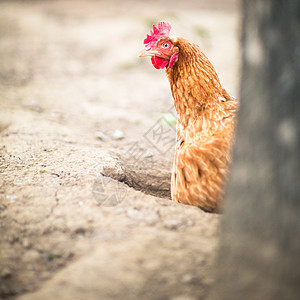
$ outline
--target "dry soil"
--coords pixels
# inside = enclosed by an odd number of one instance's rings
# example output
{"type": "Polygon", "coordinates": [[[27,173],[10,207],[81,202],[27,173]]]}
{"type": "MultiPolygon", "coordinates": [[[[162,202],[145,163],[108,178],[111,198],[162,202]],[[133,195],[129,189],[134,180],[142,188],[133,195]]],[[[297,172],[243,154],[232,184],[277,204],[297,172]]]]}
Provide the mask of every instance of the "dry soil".
{"type": "Polygon", "coordinates": [[[154,69],[148,59],[138,59],[137,56],[143,45],[143,40],[153,22],[164,19],[172,24],[172,34],[180,35],[200,44],[217,69],[223,84],[231,94],[237,96],[238,42],[238,9],[233,1],[163,1],[1,1],[0,6],[0,244],[0,299],[70,299],[74,300],[95,299],[205,299],[213,279],[212,266],[218,243],[218,229],[221,216],[206,213],[197,208],[174,203],[170,200],[169,183],[175,140],[174,111],[168,82],[163,71],[154,69]]]}

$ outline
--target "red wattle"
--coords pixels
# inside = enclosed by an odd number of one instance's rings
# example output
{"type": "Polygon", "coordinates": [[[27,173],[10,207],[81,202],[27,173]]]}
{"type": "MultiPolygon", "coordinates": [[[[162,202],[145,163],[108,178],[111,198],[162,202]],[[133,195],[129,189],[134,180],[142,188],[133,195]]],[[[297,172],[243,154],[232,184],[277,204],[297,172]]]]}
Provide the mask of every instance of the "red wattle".
{"type": "Polygon", "coordinates": [[[153,65],[156,69],[162,69],[166,67],[168,65],[169,61],[162,58],[161,58],[154,56],[155,57],[151,57],[151,61],[153,65]]]}

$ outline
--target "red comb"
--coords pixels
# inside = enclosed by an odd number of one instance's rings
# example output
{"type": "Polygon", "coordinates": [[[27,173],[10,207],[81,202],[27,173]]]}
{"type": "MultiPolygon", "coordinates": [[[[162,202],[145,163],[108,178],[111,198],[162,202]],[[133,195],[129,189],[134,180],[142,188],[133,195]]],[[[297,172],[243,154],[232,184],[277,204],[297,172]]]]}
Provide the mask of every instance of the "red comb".
{"type": "Polygon", "coordinates": [[[153,31],[150,31],[150,35],[147,35],[146,39],[144,41],[144,45],[149,45],[149,47],[153,47],[158,39],[164,36],[168,36],[170,32],[171,28],[171,25],[167,22],[159,22],[158,24],[158,28],[155,27],[155,25],[153,25],[153,31]]]}

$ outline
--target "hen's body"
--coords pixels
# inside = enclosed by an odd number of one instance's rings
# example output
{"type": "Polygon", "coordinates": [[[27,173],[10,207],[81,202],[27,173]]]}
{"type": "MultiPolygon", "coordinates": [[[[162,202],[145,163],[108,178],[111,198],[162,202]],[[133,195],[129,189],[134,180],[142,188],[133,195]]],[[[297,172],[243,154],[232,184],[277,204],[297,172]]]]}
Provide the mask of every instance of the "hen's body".
{"type": "Polygon", "coordinates": [[[231,147],[232,147],[238,102],[226,92],[221,85],[218,76],[210,62],[198,46],[182,38],[169,37],[171,26],[166,22],[159,22],[157,29],[154,25],[153,29],[144,41],[145,48],[139,56],[151,56],[151,61],[154,67],[158,69],[166,68],[166,72],[169,80],[176,109],[178,115],[177,122],[177,142],[171,184],[171,191],[172,199],[179,202],[198,206],[208,211],[217,211],[224,194],[224,186],[230,161],[231,147]]]}
{"type": "Polygon", "coordinates": [[[198,46],[182,38],[177,38],[173,44],[179,48],[178,60],[172,67],[166,69],[178,117],[177,124],[177,139],[171,186],[172,199],[187,204],[197,205],[208,211],[216,211],[223,196],[224,184],[230,160],[230,152],[233,140],[236,112],[238,105],[236,99],[232,98],[222,87],[218,77],[212,65],[198,46]]]}

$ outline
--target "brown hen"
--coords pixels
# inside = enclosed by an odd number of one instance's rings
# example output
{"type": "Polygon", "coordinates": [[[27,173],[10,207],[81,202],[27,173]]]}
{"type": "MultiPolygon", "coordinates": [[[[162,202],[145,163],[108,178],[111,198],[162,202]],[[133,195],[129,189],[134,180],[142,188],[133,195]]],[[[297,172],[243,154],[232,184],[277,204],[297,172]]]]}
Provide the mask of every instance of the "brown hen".
{"type": "Polygon", "coordinates": [[[151,56],[151,61],[155,68],[160,69],[165,68],[170,84],[176,110],[178,115],[176,127],[177,129],[175,157],[171,182],[171,194],[173,200],[186,204],[196,205],[207,211],[215,212],[219,210],[221,201],[224,196],[224,187],[231,158],[231,148],[233,143],[238,101],[229,95],[222,86],[214,68],[199,46],[185,39],[177,37],[169,37],[171,26],[165,22],[160,22],[157,29],[153,24],[153,29],[144,41],[145,47],[140,56],[151,56]]]}

